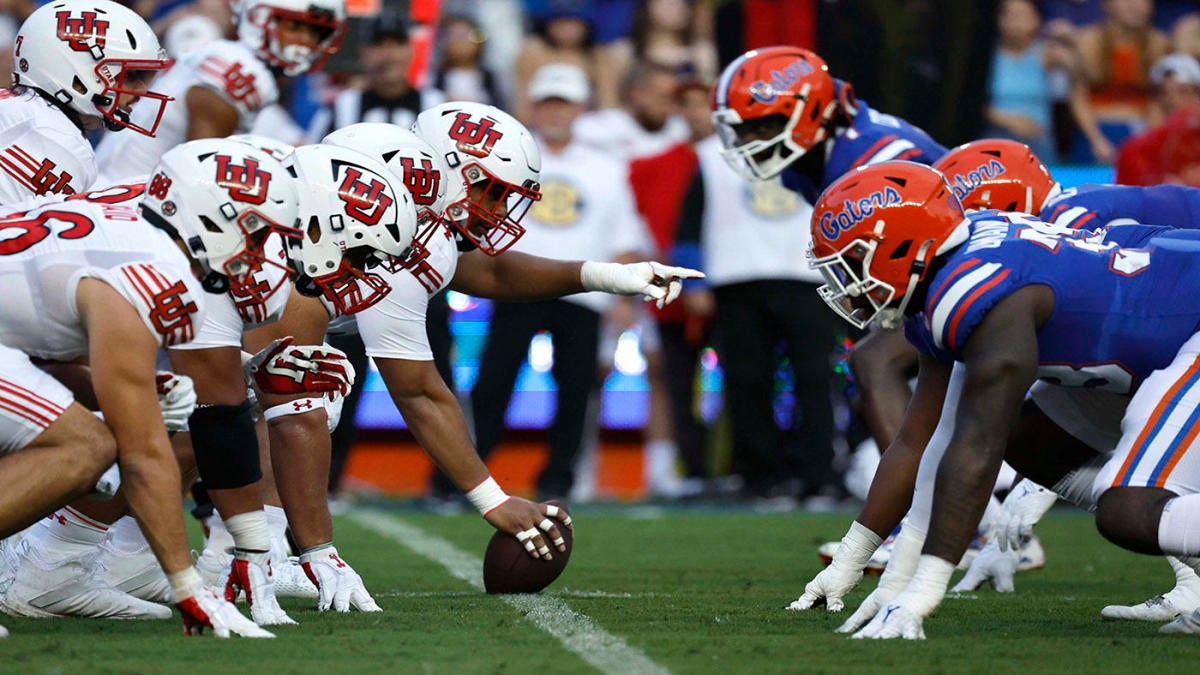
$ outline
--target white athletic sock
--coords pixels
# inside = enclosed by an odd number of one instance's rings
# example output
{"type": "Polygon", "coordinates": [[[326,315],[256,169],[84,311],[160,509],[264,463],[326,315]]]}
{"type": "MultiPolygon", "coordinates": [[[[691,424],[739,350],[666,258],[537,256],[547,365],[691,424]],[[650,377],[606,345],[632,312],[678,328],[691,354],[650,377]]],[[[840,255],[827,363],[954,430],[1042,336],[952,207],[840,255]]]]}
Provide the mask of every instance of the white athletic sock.
{"type": "Polygon", "coordinates": [[[216,552],[223,553],[229,552],[235,545],[233,538],[227,529],[223,520],[218,512],[214,510],[213,514],[204,520],[208,529],[208,536],[205,543],[205,551],[211,550],[216,552]]]}
{"type": "Polygon", "coordinates": [[[986,536],[991,536],[991,523],[994,522],[996,516],[1003,507],[1000,502],[993,493],[990,497],[978,526],[978,531],[982,532],[986,536]]]}
{"type": "Polygon", "coordinates": [[[142,532],[140,526],[133,516],[123,516],[110,528],[109,545],[120,553],[135,554],[148,550],[149,545],[142,532]]]}
{"type": "Polygon", "coordinates": [[[1200,493],[1173,498],[1166,503],[1160,520],[1158,532],[1158,544],[1165,554],[1178,556],[1182,558],[1200,556],[1200,493]]]}
{"type": "Polygon", "coordinates": [[[646,442],[644,446],[644,475],[649,483],[666,477],[669,479],[678,477],[676,463],[678,452],[676,444],[669,440],[657,439],[646,442]]]}
{"type": "Polygon", "coordinates": [[[27,531],[25,538],[31,549],[37,550],[39,559],[46,563],[53,564],[91,552],[107,537],[108,525],[91,519],[70,507],[64,507],[36,524],[27,531]]]}
{"type": "Polygon", "coordinates": [[[256,510],[236,515],[225,519],[225,527],[232,537],[235,547],[242,550],[262,552],[270,550],[270,535],[266,513],[262,510],[256,510]]]}

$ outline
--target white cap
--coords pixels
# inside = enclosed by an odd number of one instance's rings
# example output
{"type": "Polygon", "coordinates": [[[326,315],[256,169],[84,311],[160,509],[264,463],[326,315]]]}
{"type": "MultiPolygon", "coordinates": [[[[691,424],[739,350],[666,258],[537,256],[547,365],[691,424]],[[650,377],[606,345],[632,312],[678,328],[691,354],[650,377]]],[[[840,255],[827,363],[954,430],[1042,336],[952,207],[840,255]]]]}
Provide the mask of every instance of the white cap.
{"type": "Polygon", "coordinates": [[[1163,57],[1156,62],[1149,73],[1153,84],[1160,85],[1169,77],[1182,84],[1200,85],[1200,64],[1195,57],[1185,53],[1175,53],[1163,57]]]}
{"type": "Polygon", "coordinates": [[[586,104],[590,98],[591,92],[587,75],[577,66],[564,63],[555,63],[542,66],[534,73],[529,86],[529,98],[535,102],[553,98],[557,98],[578,104],[586,104]]]}

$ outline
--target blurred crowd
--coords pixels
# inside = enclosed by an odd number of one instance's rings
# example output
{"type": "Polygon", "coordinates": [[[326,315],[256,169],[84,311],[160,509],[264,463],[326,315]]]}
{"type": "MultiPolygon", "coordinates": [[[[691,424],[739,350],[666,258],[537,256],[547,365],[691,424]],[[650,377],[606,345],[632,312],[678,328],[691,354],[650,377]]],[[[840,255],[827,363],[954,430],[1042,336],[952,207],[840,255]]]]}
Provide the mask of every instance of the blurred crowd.
{"type": "MultiPolygon", "coordinates": [[[[621,334],[637,336],[651,389],[643,477],[650,497],[675,498],[733,492],[753,500],[814,508],[834,504],[873,472],[870,444],[853,415],[853,384],[844,373],[849,336],[812,291],[821,280],[805,262],[810,205],[775,182],[747,182],[725,164],[710,118],[711,93],[722,66],[747,48],[789,43],[821,51],[835,73],[881,109],[916,122],[946,146],[980,137],[1008,137],[1027,143],[1046,163],[1109,164],[1125,184],[1200,183],[1200,13],[1195,0],[988,0],[976,3],[845,0],[463,0],[384,2],[378,12],[352,20],[341,50],[321,73],[281,80],[281,104],[260,115],[254,130],[290,143],[318,142],[325,134],[358,121],[381,121],[408,127],[420,111],[447,99],[488,102],[511,112],[535,132],[543,146],[542,199],[533,206],[517,249],[541,255],[622,261],[647,256],[704,270],[709,277],[688,287],[681,302],[661,310],[584,295],[521,306],[497,304],[474,391],[459,393],[472,410],[478,447],[485,454],[501,441],[505,411],[532,336],[547,332],[554,341],[558,407],[547,436],[551,457],[537,484],[541,497],[594,498],[598,392],[621,334]],[[699,413],[699,361],[712,347],[722,366],[724,411],[716,424],[699,413]],[[750,240],[725,227],[731,222],[752,223],[758,233],[750,240]]],[[[175,58],[232,31],[228,0],[142,0],[128,4],[150,20],[175,58]]],[[[428,325],[440,373],[453,386],[453,347],[445,298],[432,300],[428,325]]],[[[21,21],[38,5],[32,0],[0,0],[0,74],[11,71],[11,42],[21,21]]],[[[354,434],[349,413],[335,437],[334,491],[354,434]]],[[[457,497],[449,481],[435,476],[429,499],[453,504],[457,497]]],[[[339,342],[366,365],[361,346],[339,342]]]]}

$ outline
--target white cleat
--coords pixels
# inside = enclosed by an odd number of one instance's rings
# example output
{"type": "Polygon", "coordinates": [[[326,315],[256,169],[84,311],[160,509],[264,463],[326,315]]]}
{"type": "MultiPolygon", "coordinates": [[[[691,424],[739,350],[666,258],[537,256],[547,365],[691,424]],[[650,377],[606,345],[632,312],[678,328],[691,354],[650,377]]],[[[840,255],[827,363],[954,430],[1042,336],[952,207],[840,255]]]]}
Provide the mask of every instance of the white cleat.
{"type": "Polygon", "coordinates": [[[106,585],[145,601],[164,604],[174,604],[174,595],[168,581],[150,547],[135,553],[122,552],[106,542],[99,547],[101,552],[97,560],[96,578],[106,585]]]}
{"type": "Polygon", "coordinates": [[[1170,634],[1200,634],[1200,608],[1191,613],[1180,616],[1166,625],[1160,627],[1159,632],[1170,634]]]}
{"type": "Polygon", "coordinates": [[[275,572],[275,591],[276,597],[283,597],[309,599],[318,599],[320,595],[318,590],[305,573],[297,557],[286,557],[281,564],[273,561],[275,572]]]}
{"type": "Polygon", "coordinates": [[[1138,604],[1130,606],[1110,605],[1101,610],[1102,618],[1114,620],[1131,620],[1160,622],[1173,620],[1200,608],[1200,579],[1191,568],[1174,558],[1166,558],[1175,570],[1177,581],[1176,586],[1166,594],[1157,596],[1138,604]]]}
{"type": "Polygon", "coordinates": [[[91,565],[92,559],[71,558],[55,563],[48,563],[40,559],[37,552],[22,543],[15,550],[5,551],[8,562],[15,570],[11,582],[0,596],[0,610],[13,616],[44,618],[66,616],[91,618],[146,619],[168,619],[173,615],[170,608],[139,599],[103,583],[97,578],[91,565]]]}
{"type": "Polygon", "coordinates": [[[233,558],[232,553],[221,551],[211,548],[206,548],[198,555],[193,551],[195,565],[200,574],[205,585],[211,588],[223,590],[229,575],[231,565],[233,558]]]}
{"type": "Polygon", "coordinates": [[[1045,552],[1037,535],[1032,535],[1028,539],[1024,539],[1019,550],[1020,557],[1017,567],[1017,571],[1027,571],[1038,570],[1044,567],[1046,560],[1045,552]]]}

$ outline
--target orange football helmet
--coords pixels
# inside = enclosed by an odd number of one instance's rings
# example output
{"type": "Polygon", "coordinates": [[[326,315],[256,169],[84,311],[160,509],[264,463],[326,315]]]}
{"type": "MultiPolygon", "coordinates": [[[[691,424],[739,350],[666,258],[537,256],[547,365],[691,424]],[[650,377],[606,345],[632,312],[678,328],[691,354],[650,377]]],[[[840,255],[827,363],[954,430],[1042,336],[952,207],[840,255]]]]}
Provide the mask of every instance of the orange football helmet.
{"type": "Polygon", "coordinates": [[[945,155],[932,166],[941,171],[966,210],[996,209],[1037,215],[1046,203],[1061,192],[1061,186],[1051,177],[1047,168],[1028,146],[1017,141],[1004,139],[985,139],[961,145],[945,155]]]}
{"type": "Polygon", "coordinates": [[[925,165],[904,161],[889,161],[860,168],[839,178],[823,192],[813,210],[811,262],[827,282],[817,290],[828,305],[852,325],[862,329],[878,317],[881,327],[893,331],[904,321],[904,312],[918,284],[925,279],[932,259],[965,241],[968,231],[964,209],[941,173],[925,165]]]}
{"type": "MultiPolygon", "coordinates": [[[[822,59],[810,51],[795,47],[778,46],[749,51],[728,65],[722,73],[714,91],[713,120],[725,149],[723,154],[733,168],[748,178],[766,180],[779,174],[790,164],[827,138],[839,105],[839,90],[822,59]]],[[[850,86],[843,84],[840,96],[851,97],[850,86]]]]}

